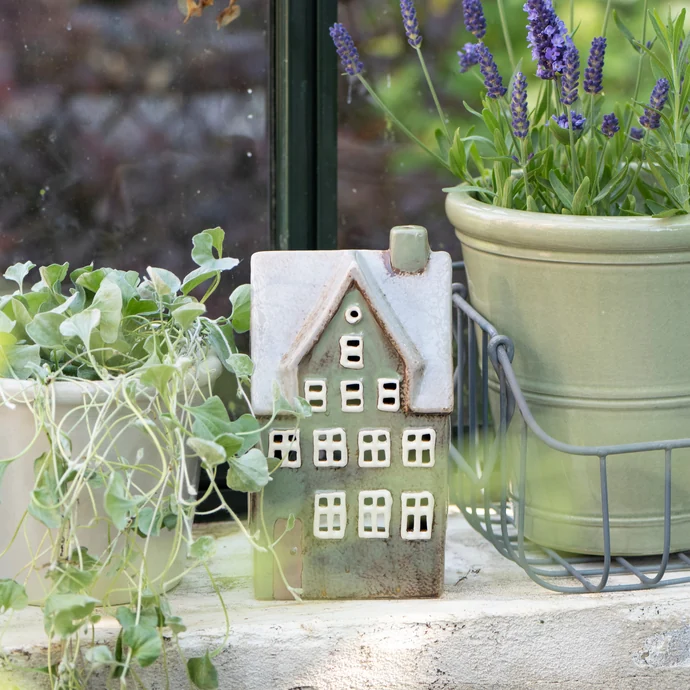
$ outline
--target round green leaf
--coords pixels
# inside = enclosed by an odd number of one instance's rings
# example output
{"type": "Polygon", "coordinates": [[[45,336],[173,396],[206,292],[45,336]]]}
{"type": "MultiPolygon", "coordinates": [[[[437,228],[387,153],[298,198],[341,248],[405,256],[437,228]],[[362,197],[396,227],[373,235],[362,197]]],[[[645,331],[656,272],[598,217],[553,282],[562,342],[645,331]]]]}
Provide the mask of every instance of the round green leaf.
{"type": "Polygon", "coordinates": [[[217,690],[219,686],[217,670],[213,664],[208,652],[202,657],[188,659],[187,666],[189,676],[194,685],[201,690],[217,690]]]}
{"type": "Polygon", "coordinates": [[[234,490],[244,492],[257,492],[267,485],[270,480],[267,458],[259,449],[253,449],[238,458],[230,458],[227,479],[228,487],[234,490]]]}
{"type": "Polygon", "coordinates": [[[28,605],[28,597],[24,587],[13,580],[7,579],[0,579],[0,613],[3,613],[10,609],[19,610],[26,608],[28,605]]]}

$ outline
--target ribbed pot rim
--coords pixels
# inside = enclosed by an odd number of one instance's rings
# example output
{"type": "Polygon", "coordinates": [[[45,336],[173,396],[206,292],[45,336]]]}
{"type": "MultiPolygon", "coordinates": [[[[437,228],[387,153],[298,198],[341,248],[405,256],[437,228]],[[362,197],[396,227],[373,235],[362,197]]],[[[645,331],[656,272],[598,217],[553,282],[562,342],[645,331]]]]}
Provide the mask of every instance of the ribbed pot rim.
{"type": "MultiPolygon", "coordinates": [[[[85,397],[98,401],[106,398],[118,386],[118,378],[108,381],[57,381],[52,384],[55,404],[83,404],[85,397]]],[[[35,393],[38,383],[32,380],[21,380],[10,378],[0,378],[0,388],[4,396],[12,403],[28,402],[35,399],[35,393]]],[[[215,355],[209,355],[199,364],[194,372],[196,380],[202,382],[209,378],[213,384],[222,373],[223,365],[215,355]]],[[[146,394],[142,393],[136,399],[144,399],[146,394]]]]}
{"type": "Polygon", "coordinates": [[[541,251],[563,251],[583,253],[617,253],[684,252],[690,251],[690,216],[686,215],[663,219],[646,216],[619,217],[562,215],[532,212],[496,207],[474,199],[469,193],[459,191],[448,193],[446,200],[446,210],[448,218],[456,229],[461,240],[468,238],[517,248],[541,251]]]}

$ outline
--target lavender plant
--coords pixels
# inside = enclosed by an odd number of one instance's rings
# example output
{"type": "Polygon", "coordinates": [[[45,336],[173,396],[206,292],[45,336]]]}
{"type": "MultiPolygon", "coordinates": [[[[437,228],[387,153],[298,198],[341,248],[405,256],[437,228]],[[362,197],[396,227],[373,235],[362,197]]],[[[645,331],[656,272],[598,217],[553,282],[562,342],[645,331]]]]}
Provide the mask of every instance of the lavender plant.
{"type": "MultiPolygon", "coordinates": [[[[620,215],[650,215],[664,217],[690,213],[690,108],[689,49],[685,28],[686,10],[665,20],[643,0],[645,20],[639,40],[607,5],[601,35],[592,39],[583,73],[574,33],[556,13],[552,0],[526,0],[527,42],[531,50],[532,69],[515,62],[502,0],[497,1],[508,54],[515,70],[508,80],[484,41],[488,29],[481,0],[463,0],[464,24],[471,38],[458,53],[460,73],[475,71],[484,88],[481,113],[464,103],[466,109],[486,131],[478,133],[476,126],[452,131],[431,79],[422,52],[422,33],[413,0],[400,0],[400,10],[408,42],[416,52],[442,124],[436,133],[437,147],[433,147],[410,131],[383,101],[365,77],[365,68],[352,38],[343,24],[336,24],[330,31],[347,75],[360,81],[378,107],[407,135],[461,181],[459,187],[480,200],[501,207],[545,213],[615,216],[620,215]],[[636,86],[630,101],[606,105],[605,82],[606,30],[611,16],[638,55],[636,86]],[[657,82],[649,96],[641,95],[642,73],[649,65],[657,82]],[[648,41],[648,24],[656,36],[648,41]]],[[[574,24],[571,4],[570,27],[574,24]]]]}

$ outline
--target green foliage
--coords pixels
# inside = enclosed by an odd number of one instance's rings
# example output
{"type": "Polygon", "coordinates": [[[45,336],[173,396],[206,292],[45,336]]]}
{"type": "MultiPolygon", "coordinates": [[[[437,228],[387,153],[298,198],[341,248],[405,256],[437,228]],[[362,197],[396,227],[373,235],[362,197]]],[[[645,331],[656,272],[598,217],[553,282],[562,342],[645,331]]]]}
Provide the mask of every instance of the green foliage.
{"type": "MultiPolygon", "coordinates": [[[[577,3],[579,15],[594,36],[606,35],[608,42],[603,93],[587,94],[579,83],[579,100],[567,108],[561,101],[561,75],[552,80],[534,79],[535,66],[525,52],[523,60],[518,60],[511,40],[501,57],[500,39],[516,35],[514,16],[496,18],[487,25],[502,29],[493,36],[491,30],[483,40],[495,53],[508,92],[503,97],[481,97],[455,114],[463,123],[445,136],[445,115],[423,61],[421,50],[416,50],[422,65],[416,74],[407,66],[396,75],[405,84],[387,88],[385,103],[362,74],[356,75],[389,120],[460,180],[460,185],[443,191],[464,191],[488,204],[532,212],[599,216],[650,215],[663,218],[690,213],[690,83],[690,43],[685,32],[686,9],[665,19],[655,10],[650,11],[641,31],[633,30],[618,12],[613,12],[612,31],[606,32],[612,3],[600,3],[605,9],[603,25],[592,26],[590,15],[598,10],[593,3],[577,3]],[[514,127],[510,93],[514,84],[505,65],[509,57],[513,74],[522,70],[531,82],[529,91],[528,134],[524,140],[514,127]],[[440,131],[428,123],[429,106],[419,99],[417,83],[426,79],[444,126],[440,131]],[[651,83],[665,78],[670,86],[667,102],[657,112],[650,97],[651,83]],[[427,136],[419,139],[407,126],[415,117],[426,126],[427,136]],[[586,120],[581,128],[573,126],[570,108],[586,120]],[[405,114],[405,125],[395,114],[396,103],[405,114]],[[632,127],[643,127],[644,137],[632,136],[632,127]],[[428,144],[433,130],[436,147],[433,151],[428,144]],[[619,82],[627,86],[627,92],[621,97],[619,82]],[[614,114],[620,130],[610,124],[614,114]],[[605,112],[609,126],[604,128],[605,112]]],[[[583,74],[590,42],[582,37],[582,25],[570,33],[580,52],[583,74]]],[[[467,34],[454,36],[457,46],[474,39],[467,34]]],[[[520,51],[528,47],[522,31],[520,51]]],[[[491,3],[485,3],[487,13],[495,12],[491,3]]]]}
{"type": "Polygon", "coordinates": [[[0,614],[10,610],[20,610],[28,606],[28,597],[23,586],[12,580],[6,579],[0,579],[0,614]]]}
{"type": "Polygon", "coordinates": [[[248,331],[250,326],[250,315],[251,289],[251,285],[241,285],[232,294],[230,298],[233,307],[232,316],[232,324],[236,332],[241,333],[248,331]]]}
{"type": "Polygon", "coordinates": [[[270,480],[266,456],[259,449],[252,449],[240,457],[231,459],[227,476],[227,481],[228,487],[234,490],[244,492],[259,492],[270,480]]]}
{"type": "MultiPolygon", "coordinates": [[[[219,227],[195,236],[192,257],[198,267],[182,280],[164,268],[149,267],[146,276],[110,268],[81,267],[70,272],[68,263],[40,267],[36,283],[26,286],[34,265],[29,261],[8,268],[4,276],[18,285],[13,294],[0,299],[0,375],[26,380],[33,396],[0,400],[0,405],[27,405],[34,416],[42,450],[34,462],[34,483],[27,502],[27,520],[40,523],[48,532],[27,570],[44,577],[48,591],[43,610],[48,643],[61,640],[59,661],[45,668],[53,690],[84,690],[93,669],[109,669],[111,677],[127,683],[136,666],[147,667],[162,659],[164,635],[174,637],[187,629],[182,618],[173,614],[160,589],[179,574],[170,570],[188,554],[195,563],[205,568],[215,552],[216,542],[210,535],[193,539],[191,526],[201,497],[193,484],[199,462],[221,502],[219,510],[230,510],[215,479],[220,466],[227,467],[227,484],[237,491],[258,492],[270,481],[269,462],[260,448],[262,427],[251,411],[232,419],[225,403],[210,391],[221,365],[235,377],[242,410],[249,403],[246,390],[254,370],[251,358],[237,350],[235,334],[249,329],[251,289],[243,285],[232,294],[226,317],[208,318],[205,303],[218,286],[222,273],[236,267],[238,260],[222,256],[224,233],[219,227]],[[112,587],[132,586],[132,607],[119,607],[115,613],[121,629],[114,647],[93,644],[92,635],[100,606],[111,612],[112,587]],[[75,382],[83,391],[83,402],[75,402],[65,418],[64,406],[56,405],[56,383],[75,382]],[[108,543],[99,553],[76,547],[93,528],[105,531],[108,543]],[[156,548],[156,562],[150,561],[151,544],[166,533],[174,550],[167,565],[156,548]],[[198,299],[196,289],[206,290],[198,299]]],[[[199,688],[218,688],[217,674],[209,653],[188,662],[189,679],[199,688]]],[[[22,609],[28,602],[26,591],[17,581],[0,579],[0,612],[22,609]]],[[[311,413],[307,402],[297,398],[292,406],[281,398],[275,408],[298,419],[311,413]]],[[[0,486],[7,467],[17,458],[0,458],[0,486]]],[[[256,549],[274,549],[260,544],[239,525],[256,549]]]]}
{"type": "Polygon", "coordinates": [[[46,632],[51,636],[55,635],[63,639],[67,638],[77,631],[86,624],[99,601],[91,596],[80,594],[68,593],[66,594],[52,594],[47,597],[44,607],[44,623],[46,632]]]}
{"type": "Polygon", "coordinates": [[[215,690],[219,687],[217,670],[213,664],[208,653],[202,657],[189,659],[187,663],[187,668],[190,679],[194,685],[201,690],[215,690]]]}

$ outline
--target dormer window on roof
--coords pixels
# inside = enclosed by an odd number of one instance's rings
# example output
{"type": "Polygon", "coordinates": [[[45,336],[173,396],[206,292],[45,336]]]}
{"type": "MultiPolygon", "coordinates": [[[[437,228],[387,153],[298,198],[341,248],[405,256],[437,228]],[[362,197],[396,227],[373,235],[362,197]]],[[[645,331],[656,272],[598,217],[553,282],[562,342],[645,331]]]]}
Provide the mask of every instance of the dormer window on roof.
{"type": "Polygon", "coordinates": [[[377,406],[380,411],[396,412],[400,410],[400,383],[398,379],[386,378],[378,379],[378,402],[377,406]]]}
{"type": "Polygon", "coordinates": [[[311,406],[312,412],[325,412],[327,408],[327,382],[323,379],[306,379],[304,386],[304,397],[311,406]]]}
{"type": "Polygon", "coordinates": [[[340,365],[345,368],[354,369],[361,369],[364,367],[363,358],[363,336],[346,335],[340,338],[340,365]]]}
{"type": "Polygon", "coordinates": [[[354,380],[352,381],[342,381],[341,386],[342,412],[364,412],[364,404],[363,385],[362,381],[354,380]]]}

